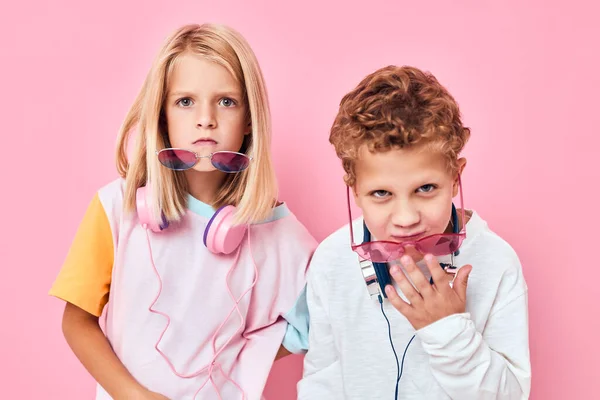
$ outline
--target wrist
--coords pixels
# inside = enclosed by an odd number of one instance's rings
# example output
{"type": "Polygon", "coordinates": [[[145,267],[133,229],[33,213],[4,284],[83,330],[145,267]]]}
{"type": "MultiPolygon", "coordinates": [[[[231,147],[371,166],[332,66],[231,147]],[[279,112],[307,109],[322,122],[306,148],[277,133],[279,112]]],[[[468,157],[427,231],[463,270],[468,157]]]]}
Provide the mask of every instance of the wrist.
{"type": "Polygon", "coordinates": [[[416,330],[416,334],[424,345],[429,345],[437,347],[443,347],[447,346],[466,329],[473,324],[469,313],[458,313],[447,316],[416,330]]]}

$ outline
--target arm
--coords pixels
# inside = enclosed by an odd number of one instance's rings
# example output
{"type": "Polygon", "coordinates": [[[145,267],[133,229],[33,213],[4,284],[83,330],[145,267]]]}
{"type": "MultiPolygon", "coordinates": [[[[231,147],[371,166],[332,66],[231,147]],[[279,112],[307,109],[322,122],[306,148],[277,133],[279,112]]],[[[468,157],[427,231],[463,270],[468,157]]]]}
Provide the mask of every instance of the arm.
{"type": "Polygon", "coordinates": [[[292,354],[305,354],[308,349],[309,317],[306,295],[306,287],[304,287],[291,310],[286,313],[283,317],[287,322],[286,332],[279,350],[276,357],[276,360],[292,354]]]}
{"type": "Polygon", "coordinates": [[[426,256],[425,260],[433,278],[434,284],[430,284],[408,256],[401,260],[405,268],[404,274],[398,266],[392,266],[390,272],[409,302],[405,302],[389,284],[385,289],[391,302],[413,325],[425,351],[428,355],[432,373],[439,384],[452,399],[484,399],[524,400],[529,397],[531,377],[529,355],[528,332],[527,290],[521,271],[520,263],[515,255],[504,275],[495,294],[495,303],[481,333],[477,331],[474,323],[466,309],[467,279],[472,269],[470,265],[461,267],[451,285],[452,277],[444,272],[433,257],[426,256]],[[406,277],[411,277],[412,284],[406,277]]]}
{"type": "Polygon", "coordinates": [[[524,400],[529,398],[531,379],[528,338],[527,293],[523,294],[492,314],[482,334],[477,331],[472,320],[467,313],[450,316],[422,329],[417,332],[425,350],[430,355],[430,364],[433,375],[450,397],[457,399],[499,399],[524,400]]]}
{"type": "Polygon", "coordinates": [[[292,354],[290,351],[285,348],[283,344],[282,344],[279,349],[275,358],[275,360],[278,360],[292,354]]]}
{"type": "Polygon", "coordinates": [[[110,395],[114,399],[167,399],[157,394],[150,398],[148,391],[133,378],[115,354],[99,326],[97,317],[68,302],[63,313],[62,328],[66,341],[76,356],[91,375],[110,395]]]}
{"type": "Polygon", "coordinates": [[[62,323],[62,330],[68,344],[77,357],[92,376],[114,399],[165,399],[165,397],[149,392],[135,381],[115,354],[98,323],[98,318],[108,301],[112,273],[114,246],[110,224],[103,206],[97,194],[90,204],[76,234],[64,264],[49,294],[66,302],[62,323]]]}
{"type": "Polygon", "coordinates": [[[308,351],[304,360],[304,367],[303,378],[298,384],[298,400],[317,400],[325,399],[330,400],[343,398],[343,389],[341,385],[342,380],[339,360],[326,307],[327,302],[324,297],[325,293],[319,289],[319,279],[314,276],[314,270],[309,269],[307,291],[307,301],[310,318],[310,325],[308,351]]]}

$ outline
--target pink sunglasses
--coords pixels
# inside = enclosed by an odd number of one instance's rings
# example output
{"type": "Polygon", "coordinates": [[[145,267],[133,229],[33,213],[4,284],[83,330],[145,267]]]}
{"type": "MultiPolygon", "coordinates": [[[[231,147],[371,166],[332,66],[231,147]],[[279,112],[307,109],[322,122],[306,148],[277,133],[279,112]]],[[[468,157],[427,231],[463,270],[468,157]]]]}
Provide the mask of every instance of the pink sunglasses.
{"type": "Polygon", "coordinates": [[[244,171],[250,164],[252,158],[242,153],[227,151],[218,151],[206,156],[200,156],[195,152],[183,149],[175,148],[166,148],[156,152],[159,161],[163,166],[176,171],[184,171],[194,167],[202,158],[208,158],[214,167],[218,170],[228,173],[235,173],[244,171]]]}
{"type": "Polygon", "coordinates": [[[414,246],[421,254],[431,254],[435,256],[442,256],[451,254],[457,251],[466,237],[465,220],[465,214],[463,202],[463,194],[460,174],[458,178],[461,208],[461,213],[463,224],[460,233],[444,233],[431,235],[420,239],[416,241],[396,242],[390,241],[372,241],[359,244],[354,243],[350,197],[350,187],[347,187],[347,193],[348,209],[350,224],[350,238],[352,250],[356,252],[362,259],[380,263],[384,263],[399,259],[405,252],[405,246],[414,246]]]}

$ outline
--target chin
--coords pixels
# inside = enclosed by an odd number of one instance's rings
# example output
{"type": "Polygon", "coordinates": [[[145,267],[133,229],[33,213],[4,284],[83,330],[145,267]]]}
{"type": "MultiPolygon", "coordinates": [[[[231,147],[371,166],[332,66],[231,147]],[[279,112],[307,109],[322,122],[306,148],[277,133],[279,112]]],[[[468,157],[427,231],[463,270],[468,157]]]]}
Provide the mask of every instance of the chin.
{"type": "Polygon", "coordinates": [[[217,170],[212,164],[210,161],[211,160],[204,159],[200,160],[201,161],[190,170],[192,170],[196,172],[203,172],[201,173],[210,172],[217,171],[217,170]]]}
{"type": "Polygon", "coordinates": [[[196,173],[205,173],[217,171],[216,168],[215,168],[211,166],[207,167],[207,166],[196,166],[192,168],[185,171],[184,172],[193,174],[196,173]]]}

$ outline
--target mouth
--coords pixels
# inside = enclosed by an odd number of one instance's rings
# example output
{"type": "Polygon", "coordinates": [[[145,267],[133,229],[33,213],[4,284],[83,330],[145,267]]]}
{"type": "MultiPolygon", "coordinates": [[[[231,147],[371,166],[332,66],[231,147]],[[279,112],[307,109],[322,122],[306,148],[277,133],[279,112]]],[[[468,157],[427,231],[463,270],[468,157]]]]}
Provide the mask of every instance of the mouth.
{"type": "Polygon", "coordinates": [[[198,139],[191,144],[196,145],[203,146],[212,145],[216,145],[217,143],[215,140],[207,137],[202,138],[198,139]]]}
{"type": "Polygon", "coordinates": [[[400,242],[415,241],[419,239],[424,236],[424,231],[420,233],[411,235],[392,235],[391,237],[393,241],[400,242]]]}

